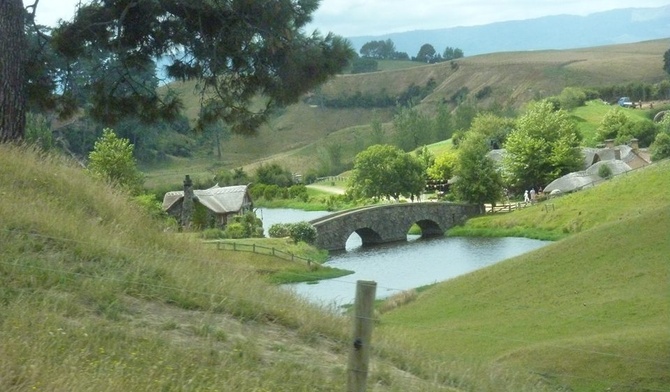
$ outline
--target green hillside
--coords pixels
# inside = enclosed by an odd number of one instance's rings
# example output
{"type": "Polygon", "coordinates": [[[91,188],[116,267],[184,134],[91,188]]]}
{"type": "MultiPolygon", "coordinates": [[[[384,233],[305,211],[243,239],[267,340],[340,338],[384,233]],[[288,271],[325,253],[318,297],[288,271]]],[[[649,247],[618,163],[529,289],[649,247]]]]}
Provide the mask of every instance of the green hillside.
{"type": "Polygon", "coordinates": [[[461,367],[479,369],[480,376],[502,374],[553,390],[598,391],[666,390],[670,384],[670,251],[670,162],[666,162],[613,180],[605,184],[551,201],[556,209],[545,210],[542,205],[507,214],[471,220],[468,225],[483,227],[508,227],[519,226],[579,233],[536,251],[438,285],[422,293],[413,303],[382,316],[380,331],[414,343],[416,349],[431,353],[447,363],[456,363],[461,367]]]}
{"type": "MultiPolygon", "coordinates": [[[[4,144],[0,148],[0,195],[0,337],[0,389],[8,391],[38,390],[101,391],[140,390],[198,390],[341,391],[345,377],[350,319],[323,310],[267,283],[266,272],[277,267],[277,260],[257,255],[215,251],[188,237],[167,231],[121,194],[95,181],[72,162],[4,144]]],[[[613,390],[663,390],[670,384],[669,265],[670,194],[666,185],[670,179],[670,162],[665,162],[556,201],[551,215],[561,222],[584,218],[582,230],[543,249],[439,285],[422,293],[415,302],[382,315],[374,335],[375,354],[369,381],[376,391],[487,390],[613,390]]],[[[548,213],[540,207],[477,221],[480,226],[506,220],[507,225],[549,224],[548,213]]]]}
{"type": "MultiPolygon", "coordinates": [[[[450,100],[455,93],[467,89],[471,98],[483,89],[490,89],[490,94],[475,102],[479,108],[485,109],[493,106],[517,110],[530,100],[557,95],[567,86],[605,86],[635,83],[657,83],[668,77],[663,70],[663,54],[670,45],[670,38],[639,43],[570,50],[499,53],[467,57],[454,62],[418,66],[407,68],[400,67],[367,74],[343,75],[334,78],[319,89],[318,93],[330,98],[350,96],[356,93],[373,94],[384,92],[390,95],[400,94],[412,85],[423,86],[432,79],[437,87],[416,106],[423,112],[432,114],[441,103],[450,100]]],[[[233,136],[222,142],[222,160],[211,154],[188,159],[176,159],[170,164],[146,168],[149,186],[170,183],[178,185],[186,170],[196,177],[210,178],[219,169],[241,167],[251,169],[260,162],[276,161],[297,173],[319,166],[319,156],[313,154],[336,142],[344,144],[343,160],[348,163],[361,148],[361,141],[368,133],[373,119],[377,118],[384,123],[386,137],[392,137],[393,131],[390,122],[393,118],[394,108],[372,109],[334,109],[301,102],[284,109],[263,126],[255,137],[233,136]]],[[[192,119],[197,113],[198,98],[194,95],[184,101],[192,119]]],[[[193,85],[176,86],[183,92],[193,91],[193,85]]]]}

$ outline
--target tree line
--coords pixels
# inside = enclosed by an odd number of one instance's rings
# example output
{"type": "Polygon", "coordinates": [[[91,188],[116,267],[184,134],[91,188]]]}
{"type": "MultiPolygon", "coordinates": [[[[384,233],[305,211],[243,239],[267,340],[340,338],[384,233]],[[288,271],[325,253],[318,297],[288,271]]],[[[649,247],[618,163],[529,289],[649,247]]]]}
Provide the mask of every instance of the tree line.
{"type": "Polygon", "coordinates": [[[364,44],[359,51],[360,56],[356,58],[352,61],[351,73],[358,73],[373,72],[378,70],[378,60],[408,60],[426,63],[435,63],[454,60],[464,57],[463,49],[447,46],[442,53],[438,53],[434,47],[428,43],[422,45],[416,55],[411,57],[405,52],[401,52],[397,51],[394,43],[390,38],[385,40],[376,40],[370,41],[364,44]]]}

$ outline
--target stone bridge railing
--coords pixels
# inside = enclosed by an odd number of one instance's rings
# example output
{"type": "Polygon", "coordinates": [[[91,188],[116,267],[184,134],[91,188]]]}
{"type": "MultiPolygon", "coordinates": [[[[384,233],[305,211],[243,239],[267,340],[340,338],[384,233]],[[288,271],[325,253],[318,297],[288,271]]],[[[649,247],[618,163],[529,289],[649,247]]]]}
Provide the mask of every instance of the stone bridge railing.
{"type": "Polygon", "coordinates": [[[316,229],[317,233],[316,244],[319,248],[330,250],[337,250],[344,249],[347,240],[352,233],[356,232],[361,238],[364,245],[376,244],[406,240],[408,231],[415,222],[421,229],[423,237],[438,236],[444,235],[445,231],[454,226],[462,223],[470,217],[478,215],[479,207],[474,205],[434,202],[424,202],[422,203],[404,203],[364,207],[336,213],[316,219],[310,222],[316,229]]]}

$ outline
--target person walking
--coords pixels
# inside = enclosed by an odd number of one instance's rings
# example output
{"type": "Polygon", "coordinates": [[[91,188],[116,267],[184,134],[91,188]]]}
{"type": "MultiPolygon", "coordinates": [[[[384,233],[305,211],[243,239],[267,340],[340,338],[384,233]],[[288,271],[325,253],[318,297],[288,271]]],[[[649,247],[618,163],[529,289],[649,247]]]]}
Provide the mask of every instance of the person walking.
{"type": "Polygon", "coordinates": [[[525,190],[524,195],[524,203],[526,203],[530,202],[529,194],[528,190],[525,190]]]}

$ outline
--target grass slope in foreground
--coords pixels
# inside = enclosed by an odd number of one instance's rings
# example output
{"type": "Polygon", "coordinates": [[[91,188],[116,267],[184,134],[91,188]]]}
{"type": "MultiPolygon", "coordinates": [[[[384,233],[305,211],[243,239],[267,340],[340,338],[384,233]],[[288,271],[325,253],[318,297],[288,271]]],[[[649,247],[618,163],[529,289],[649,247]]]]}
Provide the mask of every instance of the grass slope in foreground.
{"type": "MultiPolygon", "coordinates": [[[[94,181],[79,168],[59,157],[43,156],[32,151],[0,144],[0,340],[0,391],[341,391],[346,378],[350,320],[312,305],[305,300],[268,283],[259,269],[273,268],[274,259],[249,253],[230,253],[213,250],[212,246],[165,232],[124,195],[94,181]]],[[[419,379],[404,377],[389,361],[378,360],[371,374],[370,384],[384,380],[382,391],[439,390],[419,379]]],[[[403,351],[377,339],[377,345],[400,359],[403,351]]]]}
{"type": "MultiPolygon", "coordinates": [[[[556,201],[556,216],[552,217],[538,207],[493,218],[491,223],[496,226],[518,224],[560,230],[578,221],[581,230],[576,234],[536,251],[438,285],[421,294],[415,302],[382,316],[380,331],[403,340],[415,342],[417,348],[439,357],[446,363],[470,364],[470,368],[482,379],[501,373],[527,377],[535,387],[545,386],[553,390],[592,391],[666,391],[670,385],[670,242],[670,164],[666,162],[556,201]]],[[[477,226],[487,226],[486,217],[477,226]]]]}

